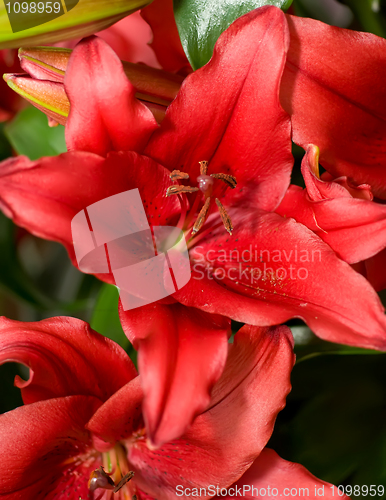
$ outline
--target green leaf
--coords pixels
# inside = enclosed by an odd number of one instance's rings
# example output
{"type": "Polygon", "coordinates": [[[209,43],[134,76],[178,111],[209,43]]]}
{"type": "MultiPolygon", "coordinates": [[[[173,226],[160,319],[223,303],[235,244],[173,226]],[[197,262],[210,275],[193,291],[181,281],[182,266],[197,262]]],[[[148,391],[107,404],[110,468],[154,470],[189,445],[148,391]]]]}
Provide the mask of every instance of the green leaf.
{"type": "Polygon", "coordinates": [[[129,344],[129,342],[122,329],[118,313],[118,306],[119,292],[117,288],[112,285],[104,284],[102,287],[98,297],[90,325],[92,329],[116,342],[126,349],[129,344]]]}
{"type": "Polygon", "coordinates": [[[5,126],[4,132],[11,144],[18,154],[25,155],[31,160],[35,160],[45,156],[55,156],[66,151],[66,147],[64,135],[64,127],[60,125],[56,127],[49,127],[46,115],[34,107],[28,107],[19,113],[10,123],[5,126]]]}
{"type": "Polygon", "coordinates": [[[90,325],[92,329],[105,336],[113,340],[121,346],[128,354],[136,367],[137,365],[137,353],[129,341],[124,332],[121,325],[118,312],[119,291],[114,285],[104,284],[99,294],[90,325]]]}
{"type": "Polygon", "coordinates": [[[386,409],[386,353],[372,354],[348,354],[347,349],[336,354],[322,354],[304,359],[293,370],[291,378],[293,388],[287,400],[287,406],[279,415],[272,440],[269,444],[282,456],[291,461],[301,463],[312,473],[323,480],[337,484],[359,485],[364,484],[384,484],[384,469],[380,467],[369,469],[369,458],[373,453],[379,462],[385,463],[385,443],[379,442],[385,434],[384,418],[386,409]]]}
{"type": "Polygon", "coordinates": [[[272,5],[286,10],[291,4],[293,0],[246,0],[242,1],[238,0],[174,0],[174,13],[183,48],[191,65],[195,70],[206,64],[212,56],[214,45],[219,37],[236,19],[250,11],[266,5],[272,5]]]}

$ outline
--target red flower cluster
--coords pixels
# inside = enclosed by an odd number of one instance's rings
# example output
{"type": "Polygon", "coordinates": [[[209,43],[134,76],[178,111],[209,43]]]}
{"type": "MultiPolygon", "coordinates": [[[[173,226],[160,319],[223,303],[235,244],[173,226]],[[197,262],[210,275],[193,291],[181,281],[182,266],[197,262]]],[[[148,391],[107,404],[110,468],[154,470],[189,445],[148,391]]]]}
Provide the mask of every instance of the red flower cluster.
{"type": "MultiPolygon", "coordinates": [[[[193,275],[188,284],[171,297],[133,311],[120,311],[123,329],[138,352],[140,384],[123,354],[106,339],[102,351],[95,345],[104,341],[75,320],[52,320],[23,327],[6,321],[0,332],[4,358],[25,362],[35,374],[27,384],[20,382],[26,406],[2,417],[3,428],[10,425],[22,443],[38,431],[37,419],[44,415],[48,428],[40,430],[33,453],[40,457],[31,466],[31,449],[24,449],[21,463],[38,478],[32,485],[22,481],[30,496],[45,493],[45,498],[60,498],[65,484],[86,497],[85,475],[109,462],[106,454],[114,455],[116,473],[123,448],[126,460],[115,480],[109,481],[100,468],[94,479],[111,491],[132,467],[136,477],[121,487],[130,495],[172,498],[179,483],[199,488],[212,483],[227,488],[233,483],[282,485],[290,471],[273,452],[266,450],[257,458],[270,436],[276,414],[284,404],[292,361],[287,328],[275,326],[295,317],[303,319],[317,335],[329,341],[386,350],[386,315],[372,285],[350,265],[358,265],[377,290],[385,285],[385,277],[370,271],[386,249],[386,207],[372,198],[386,196],[384,173],[379,164],[383,151],[385,105],[383,79],[378,63],[386,58],[386,42],[372,35],[359,35],[314,21],[287,16],[275,7],[264,7],[239,18],[220,36],[209,64],[187,76],[159,126],[151,111],[134,95],[139,89],[130,82],[118,57],[102,40],[92,37],[80,42],[55,78],[25,58],[23,67],[33,75],[25,80],[39,91],[40,82],[69,99],[70,110],[66,125],[67,154],[32,162],[20,156],[0,165],[0,204],[5,213],[34,234],[64,243],[76,266],[70,220],[88,205],[124,191],[139,189],[150,226],[176,226],[185,231],[193,275]],[[292,166],[291,139],[307,150],[301,167],[307,189],[289,185],[292,166]],[[247,324],[235,336],[235,345],[228,348],[231,319],[247,324]],[[58,354],[68,343],[85,365],[81,370],[71,354],[58,354]],[[41,476],[41,465],[49,456],[54,461],[50,477],[41,476]],[[26,341],[26,349],[13,346],[9,332],[26,341]],[[319,148],[321,163],[331,174],[318,175],[319,148]],[[29,421],[24,439],[19,423],[29,421]],[[361,90],[371,81],[372,94],[361,90]],[[176,459],[185,461],[183,475],[176,459]],[[49,355],[49,342],[57,354],[49,355]],[[364,76],[357,82],[354,71],[364,76]],[[62,440],[68,431],[71,441],[62,440]],[[217,198],[218,211],[211,199],[217,198]]],[[[188,69],[188,63],[175,43],[167,70],[188,69]]],[[[162,63],[166,53],[155,26],[154,48],[162,63]]],[[[312,480],[303,469],[293,468],[291,482],[312,480]]],[[[3,483],[9,498],[16,498],[14,476],[3,483]]],[[[151,25],[159,1],[143,10],[151,25]]],[[[97,276],[107,282],[113,282],[111,273],[97,276]]],[[[13,444],[4,439],[4,454],[13,444]]],[[[168,32],[175,41],[175,26],[168,32]]]]}
{"type": "MultiPolygon", "coordinates": [[[[245,327],[240,331],[234,344],[230,346],[227,364],[221,377],[213,389],[211,402],[186,433],[157,449],[149,446],[141,412],[143,393],[135,368],[126,353],[115,343],[91,330],[85,322],[71,318],[55,318],[35,323],[24,323],[3,319],[0,324],[0,362],[15,361],[28,365],[32,373],[28,382],[17,378],[16,385],[21,388],[25,406],[0,416],[0,454],[4,458],[1,463],[0,487],[3,497],[13,499],[79,499],[98,498],[99,488],[94,496],[88,493],[87,481],[90,474],[101,466],[115,470],[112,479],[115,484],[133,468],[135,472],[134,479],[122,488],[116,497],[124,499],[136,494],[140,499],[150,495],[156,498],[175,498],[177,486],[181,484],[194,488],[206,488],[210,485],[226,488],[241,477],[259,455],[270,437],[276,416],[285,403],[285,398],[290,389],[290,373],[294,362],[291,334],[287,327],[267,328],[245,327]],[[247,425],[236,425],[242,421],[247,425]]],[[[307,475],[302,467],[295,467],[296,478],[315,483],[316,479],[307,475]]],[[[279,468],[285,468],[284,462],[267,449],[267,462],[278,462],[279,468]]],[[[271,486],[284,486],[287,475],[281,480],[272,481],[271,486]]],[[[106,498],[113,493],[109,487],[106,498]]],[[[173,427],[173,418],[168,424],[173,427]]]]}

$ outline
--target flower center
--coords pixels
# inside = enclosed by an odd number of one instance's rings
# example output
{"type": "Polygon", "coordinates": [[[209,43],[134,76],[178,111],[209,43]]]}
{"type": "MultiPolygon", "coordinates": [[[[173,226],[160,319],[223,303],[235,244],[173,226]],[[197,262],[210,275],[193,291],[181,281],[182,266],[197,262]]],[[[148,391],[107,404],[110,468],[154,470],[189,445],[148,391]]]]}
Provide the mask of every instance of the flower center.
{"type": "MultiPolygon", "coordinates": [[[[182,209],[181,214],[182,221],[177,225],[185,230],[190,229],[190,223],[198,208],[201,197],[198,193],[188,215],[186,212],[186,202],[183,197],[185,193],[191,193],[201,191],[205,197],[205,201],[191,229],[193,235],[199,231],[204,224],[209,212],[214,183],[215,178],[220,180],[233,190],[237,184],[236,178],[231,175],[222,173],[207,175],[208,165],[208,161],[200,161],[200,175],[197,177],[198,187],[179,185],[178,180],[189,180],[189,174],[176,170],[172,171],[170,175],[171,180],[177,183],[169,187],[166,192],[166,196],[179,195],[182,209]]],[[[218,198],[215,199],[225,229],[232,235],[233,227],[232,222],[229,215],[218,198]]]]}
{"type": "Polygon", "coordinates": [[[91,492],[98,490],[102,490],[100,498],[102,498],[105,493],[109,492],[110,494],[104,498],[109,500],[114,498],[115,494],[119,492],[120,498],[127,500],[136,500],[134,487],[130,482],[135,473],[131,471],[128,463],[126,450],[122,444],[117,443],[112,450],[102,453],[102,459],[103,465],[91,473],[88,484],[88,487],[91,492]]]}

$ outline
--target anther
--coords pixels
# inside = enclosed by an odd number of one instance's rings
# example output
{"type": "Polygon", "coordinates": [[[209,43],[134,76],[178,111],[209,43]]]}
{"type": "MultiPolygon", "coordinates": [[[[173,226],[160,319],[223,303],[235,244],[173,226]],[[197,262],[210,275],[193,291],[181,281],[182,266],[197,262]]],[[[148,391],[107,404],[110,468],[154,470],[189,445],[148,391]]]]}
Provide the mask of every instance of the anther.
{"type": "Polygon", "coordinates": [[[134,473],[135,472],[131,471],[124,476],[122,478],[119,482],[115,487],[114,489],[114,493],[116,493],[128,482],[134,477],[134,473]]]}
{"type": "Polygon", "coordinates": [[[183,192],[190,193],[198,191],[199,191],[199,188],[195,187],[179,185],[174,185],[172,186],[171,186],[167,189],[166,194],[167,197],[176,194],[185,193],[183,192]]]}
{"type": "Polygon", "coordinates": [[[182,172],[179,170],[173,170],[170,175],[171,180],[173,181],[181,179],[188,180],[189,178],[189,174],[184,172],[182,172]]]}
{"type": "Polygon", "coordinates": [[[222,180],[224,182],[231,188],[233,189],[237,186],[237,182],[235,177],[231,175],[222,173],[219,173],[215,174],[211,174],[211,177],[222,180]]]}
{"type": "Polygon", "coordinates": [[[229,233],[231,235],[232,235],[233,227],[232,222],[230,217],[221,203],[218,198],[215,199],[216,203],[218,207],[224,226],[229,233]]]}
{"type": "Polygon", "coordinates": [[[200,166],[200,175],[202,176],[207,174],[208,165],[208,161],[201,161],[199,162],[200,166]]]}
{"type": "Polygon", "coordinates": [[[200,230],[203,225],[205,221],[207,216],[210,203],[210,197],[208,197],[205,202],[204,206],[202,208],[192,229],[192,233],[194,234],[200,230]]]}

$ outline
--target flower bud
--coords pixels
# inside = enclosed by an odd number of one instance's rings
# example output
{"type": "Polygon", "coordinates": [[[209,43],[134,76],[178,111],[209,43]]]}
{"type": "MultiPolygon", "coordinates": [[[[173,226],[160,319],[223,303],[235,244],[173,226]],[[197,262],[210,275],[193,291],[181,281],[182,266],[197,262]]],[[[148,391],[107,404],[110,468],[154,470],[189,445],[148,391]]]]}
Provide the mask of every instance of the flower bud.
{"type": "Polygon", "coordinates": [[[12,90],[16,92],[32,104],[58,123],[65,125],[70,109],[70,104],[66,95],[63,84],[49,81],[37,80],[25,75],[11,74],[5,74],[4,79],[12,90]]]}
{"type": "MultiPolygon", "coordinates": [[[[70,104],[64,89],[64,83],[65,73],[72,50],[63,48],[50,47],[19,48],[19,56],[21,67],[28,75],[7,74],[4,78],[12,89],[42,111],[51,119],[61,124],[65,125],[70,109],[70,104]]],[[[183,81],[183,77],[141,64],[136,64],[122,61],[123,67],[126,74],[136,91],[136,97],[150,109],[159,124],[163,120],[167,107],[176,96],[183,81]]]]}
{"type": "MultiPolygon", "coordinates": [[[[41,80],[33,78],[27,75],[13,74],[5,74],[4,79],[12,90],[13,90],[37,108],[46,114],[49,120],[50,127],[56,125],[57,123],[65,125],[70,111],[70,103],[66,94],[63,83],[56,81],[41,80]]],[[[169,102],[160,100],[160,102],[153,102],[149,100],[151,96],[143,96],[143,99],[137,94],[141,102],[148,107],[153,114],[157,122],[161,123],[165,115],[166,109],[169,102]]]]}
{"type": "MultiPolygon", "coordinates": [[[[136,64],[122,61],[123,67],[126,74],[138,94],[137,97],[141,99],[167,106],[176,96],[183,80],[182,76],[173,74],[162,70],[153,68],[142,64],[136,64]]],[[[49,80],[55,82],[63,82],[67,66],[72,50],[63,48],[51,47],[41,47],[23,48],[19,48],[19,57],[21,66],[28,74],[34,78],[44,80],[49,80]]]]}
{"type": "Polygon", "coordinates": [[[14,10],[14,2],[8,2],[0,12],[0,49],[7,48],[16,48],[23,44],[34,44],[53,43],[74,38],[84,37],[107,28],[119,20],[151,3],[151,0],[65,0],[65,2],[60,1],[52,2],[42,2],[44,9],[37,12],[36,1],[33,10],[27,2],[28,7],[27,12],[14,10]],[[54,3],[59,8],[53,9],[54,3]]]}

